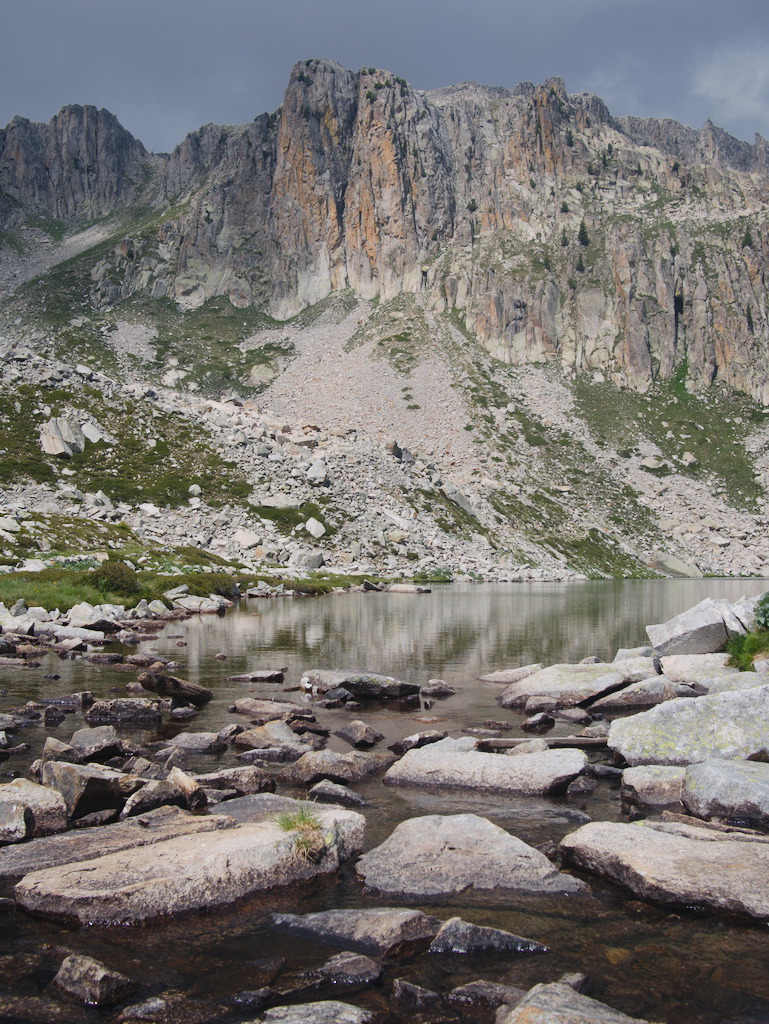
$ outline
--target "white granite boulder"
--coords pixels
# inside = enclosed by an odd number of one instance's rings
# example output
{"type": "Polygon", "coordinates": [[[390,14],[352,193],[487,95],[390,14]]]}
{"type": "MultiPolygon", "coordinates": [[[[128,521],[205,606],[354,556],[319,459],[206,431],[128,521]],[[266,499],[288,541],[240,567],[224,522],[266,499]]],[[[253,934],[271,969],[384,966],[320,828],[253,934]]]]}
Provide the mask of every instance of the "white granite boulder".
{"type": "Polygon", "coordinates": [[[541,894],[566,894],[585,893],[587,889],[584,883],[557,870],[546,856],[486,819],[473,814],[459,814],[446,816],[433,815],[408,819],[400,824],[383,843],[360,858],[355,868],[369,888],[385,894],[422,898],[445,897],[460,893],[466,896],[483,891],[500,890],[541,894]]]}
{"type": "Polygon", "coordinates": [[[743,914],[762,920],[769,919],[769,842],[761,838],[733,832],[721,832],[705,827],[646,820],[632,824],[609,822],[590,822],[561,840],[560,849],[568,862],[607,878],[628,889],[640,898],[668,905],[693,907],[743,914]]]}
{"type": "Polygon", "coordinates": [[[737,759],[764,759],[769,757],[769,684],[745,690],[727,692],[700,697],[695,700],[679,699],[668,701],[648,711],[613,721],[608,733],[608,745],[624,757],[629,765],[654,764],[684,766],[714,758],[737,759]]]}

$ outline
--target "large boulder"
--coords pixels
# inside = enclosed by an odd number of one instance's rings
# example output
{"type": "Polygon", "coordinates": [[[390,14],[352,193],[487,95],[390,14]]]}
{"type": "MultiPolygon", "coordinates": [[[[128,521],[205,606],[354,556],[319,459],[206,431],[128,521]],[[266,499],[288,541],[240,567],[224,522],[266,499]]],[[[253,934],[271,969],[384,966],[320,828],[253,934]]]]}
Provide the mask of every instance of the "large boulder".
{"type": "Polygon", "coordinates": [[[282,769],[276,776],[279,782],[287,785],[302,786],[311,785],[324,779],[343,784],[358,783],[374,775],[383,773],[395,762],[395,755],[389,754],[358,751],[353,751],[343,754],[325,750],[305,753],[293,764],[282,769]]]}
{"type": "Polygon", "coordinates": [[[498,704],[508,708],[526,706],[527,711],[540,710],[533,697],[545,701],[543,707],[547,710],[555,703],[561,707],[570,707],[601,696],[607,692],[621,687],[626,680],[625,674],[613,664],[556,664],[529,675],[505,688],[497,697],[498,704]]]}
{"type": "Polygon", "coordinates": [[[424,747],[410,750],[386,772],[384,780],[386,784],[461,788],[528,796],[545,795],[562,789],[583,770],[588,760],[584,752],[573,749],[561,749],[523,755],[513,758],[494,753],[486,753],[467,748],[467,741],[446,739],[424,747]]]}
{"type": "Polygon", "coordinates": [[[48,761],[43,765],[42,776],[43,785],[59,792],[63,796],[68,818],[78,818],[92,812],[110,809],[121,809],[129,796],[144,784],[143,780],[106,767],[55,761],[48,761]]]}
{"type": "Polygon", "coordinates": [[[473,814],[458,814],[447,816],[434,815],[409,819],[401,823],[383,843],[360,858],[355,868],[368,887],[386,894],[422,898],[500,890],[531,893],[582,893],[587,890],[584,883],[557,870],[546,856],[486,819],[473,814]]]}
{"type": "Polygon", "coordinates": [[[222,790],[230,789],[235,791],[240,795],[247,795],[275,791],[275,779],[263,769],[256,766],[246,766],[234,768],[223,768],[211,773],[197,775],[196,779],[199,785],[207,789],[222,790]]]}
{"type": "Polygon", "coordinates": [[[608,745],[624,757],[629,765],[656,764],[684,766],[713,758],[742,759],[769,758],[769,684],[745,690],[708,695],[695,700],[681,699],[668,701],[650,710],[612,722],[608,736],[608,745]]]}
{"type": "Polygon", "coordinates": [[[498,1024],[648,1024],[645,1020],[630,1017],[576,991],[567,984],[560,982],[534,985],[513,1009],[497,1017],[498,1024]]]}
{"type": "Polygon", "coordinates": [[[144,723],[149,722],[158,724],[161,720],[161,715],[156,702],[145,698],[117,698],[108,700],[99,700],[94,702],[85,714],[86,721],[90,723],[116,723],[123,724],[144,723]]]}
{"type": "Polygon", "coordinates": [[[18,879],[31,872],[72,863],[86,861],[111,853],[142,847],[187,834],[205,832],[235,826],[234,819],[220,815],[196,816],[175,807],[164,807],[134,819],[87,829],[78,829],[61,834],[32,840],[17,846],[0,849],[0,879],[18,879]]]}
{"type": "Polygon", "coordinates": [[[640,898],[668,905],[710,909],[743,914],[762,920],[769,919],[769,841],[740,833],[715,831],[711,828],[647,820],[636,823],[590,822],[561,840],[560,850],[568,861],[582,868],[607,878],[628,889],[640,898]]]}
{"type": "Polygon", "coordinates": [[[713,759],[686,767],[682,795],[683,803],[692,814],[702,818],[726,820],[731,823],[769,831],[769,763],[713,759]]]}
{"type": "Polygon", "coordinates": [[[85,925],[123,925],[184,912],[229,904],[243,897],[306,880],[337,870],[344,850],[362,846],[365,818],[353,811],[312,805],[317,819],[317,840],[311,857],[303,855],[296,830],[273,819],[212,832],[174,838],[146,847],[108,854],[89,861],[31,872],[18,883],[15,890],[17,903],[34,914],[76,920],[85,925]]]}
{"type": "Polygon", "coordinates": [[[235,748],[252,751],[265,750],[273,751],[275,755],[272,759],[276,760],[295,761],[311,749],[308,743],[288,726],[284,720],[274,720],[244,731],[235,736],[233,741],[235,748]]]}
{"type": "Polygon", "coordinates": [[[660,656],[676,654],[703,654],[721,651],[727,643],[728,635],[722,607],[711,599],[706,597],[702,602],[662,624],[647,625],[646,631],[653,646],[660,656]]]}
{"type": "Polygon", "coordinates": [[[65,830],[67,826],[67,810],[64,797],[57,791],[25,779],[17,779],[0,786],[0,843],[10,843],[31,837],[47,836],[65,830]]]}
{"type": "Polygon", "coordinates": [[[288,931],[317,941],[346,949],[381,955],[389,955],[418,944],[426,946],[438,932],[441,925],[440,921],[417,910],[402,908],[368,908],[333,910],[303,915],[285,914],[273,914],[271,920],[276,929],[288,931]]]}
{"type": "Polygon", "coordinates": [[[401,699],[418,695],[420,691],[419,685],[405,682],[385,675],[353,671],[321,670],[309,670],[302,675],[301,682],[302,687],[315,693],[322,694],[340,687],[350,692],[357,700],[366,699],[384,700],[401,699]]]}

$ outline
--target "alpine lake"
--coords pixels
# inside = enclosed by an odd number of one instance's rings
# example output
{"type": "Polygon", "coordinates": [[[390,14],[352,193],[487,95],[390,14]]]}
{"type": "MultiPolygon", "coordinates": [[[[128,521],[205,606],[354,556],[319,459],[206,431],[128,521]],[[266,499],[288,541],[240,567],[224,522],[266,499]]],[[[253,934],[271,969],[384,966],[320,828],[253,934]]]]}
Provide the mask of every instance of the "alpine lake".
{"type": "MultiPolygon", "coordinates": [[[[386,736],[376,750],[418,730],[440,729],[455,737],[490,720],[507,724],[506,737],[522,736],[523,713],[502,709],[495,700],[502,687],[477,680],[485,672],[532,663],[576,662],[591,655],[610,661],[618,648],[645,644],[647,623],[662,622],[708,596],[732,599],[769,590],[769,581],[712,579],[437,586],[425,595],[362,593],[309,597],[244,599],[228,613],[170,622],[154,639],[124,653],[156,653],[177,663],[174,674],[212,689],[216,697],[190,722],[119,731],[142,744],[188,730],[217,730],[240,719],[226,709],[243,696],[281,696],[308,703],[299,685],[302,672],[316,668],[368,670],[423,684],[436,677],[447,681],[457,692],[430,705],[367,703],[357,711],[317,708],[318,722],[330,729],[329,749],[351,749],[332,733],[352,718],[361,718],[386,736]],[[227,676],[278,668],[286,670],[284,683],[235,683],[227,676]]],[[[351,995],[308,995],[296,1002],[333,997],[388,1013],[388,993],[396,977],[442,992],[477,979],[525,987],[575,971],[589,975],[588,994],[634,1017],[672,1024],[757,1024],[769,1021],[769,930],[764,926],[713,914],[646,903],[597,877],[585,875],[591,896],[462,898],[416,907],[444,919],[455,915],[543,942],[551,952],[537,955],[415,957],[387,962],[382,986],[351,995]]],[[[256,1013],[230,1003],[235,993],[260,987],[260,960],[285,957],[283,981],[325,962],[336,950],[270,929],[270,912],[306,913],[331,908],[399,905],[366,892],[350,861],[339,872],[308,885],[259,896],[219,910],[185,915],[140,927],[82,928],[36,919],[19,910],[0,915],[0,994],[31,998],[53,994],[47,987],[67,951],[88,954],[141,983],[133,1003],[173,990],[205,1005],[217,1003],[232,1011],[215,1020],[250,1021],[256,1013]]],[[[591,797],[515,800],[488,794],[383,786],[381,777],[353,787],[367,799],[366,850],[381,844],[399,822],[414,816],[471,812],[488,818],[531,845],[556,842],[587,820],[623,820],[618,784],[602,780],[591,797]]],[[[96,697],[122,696],[135,673],[46,654],[38,668],[0,668],[0,713],[37,698],[90,689],[96,697]]],[[[76,713],[52,730],[38,722],[18,734],[33,749],[0,765],[7,778],[24,774],[49,734],[66,741],[85,721],[76,713]]],[[[224,754],[190,757],[189,769],[201,772],[239,763],[230,747],[224,754]]],[[[71,1006],[80,1021],[116,1020],[120,1010],[101,1011],[71,1006]]],[[[548,736],[569,735],[576,728],[561,720],[548,736]]],[[[493,1020],[493,1012],[473,1009],[466,1020],[493,1020]]],[[[278,788],[285,795],[303,797],[305,792],[278,788]]],[[[212,810],[226,814],[226,801],[212,810]]]]}

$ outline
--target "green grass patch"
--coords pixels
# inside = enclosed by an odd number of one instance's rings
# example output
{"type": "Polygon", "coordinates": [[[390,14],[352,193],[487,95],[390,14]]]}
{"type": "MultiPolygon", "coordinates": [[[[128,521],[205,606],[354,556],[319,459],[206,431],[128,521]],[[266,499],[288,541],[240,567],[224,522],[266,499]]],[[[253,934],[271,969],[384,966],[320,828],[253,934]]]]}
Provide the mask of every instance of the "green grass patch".
{"type": "MultiPolygon", "coordinates": [[[[586,421],[595,439],[601,444],[625,454],[634,452],[643,441],[652,441],[674,468],[674,472],[720,486],[733,506],[752,512],[757,512],[765,498],[763,488],[754,480],[754,462],[745,445],[750,429],[765,420],[760,407],[746,396],[721,386],[700,394],[690,394],[685,387],[686,369],[684,365],[672,380],[658,382],[645,394],[619,389],[609,384],[596,384],[584,377],[577,380],[573,386],[577,413],[586,421]],[[696,464],[687,467],[681,460],[684,452],[691,452],[697,460],[696,464]]],[[[658,476],[668,475],[668,469],[646,471],[658,476]]]]}
{"type": "Polygon", "coordinates": [[[759,630],[731,639],[727,645],[727,650],[730,656],[728,664],[733,667],[737,667],[742,671],[755,671],[754,661],[758,657],[769,656],[769,630],[759,630]]]}

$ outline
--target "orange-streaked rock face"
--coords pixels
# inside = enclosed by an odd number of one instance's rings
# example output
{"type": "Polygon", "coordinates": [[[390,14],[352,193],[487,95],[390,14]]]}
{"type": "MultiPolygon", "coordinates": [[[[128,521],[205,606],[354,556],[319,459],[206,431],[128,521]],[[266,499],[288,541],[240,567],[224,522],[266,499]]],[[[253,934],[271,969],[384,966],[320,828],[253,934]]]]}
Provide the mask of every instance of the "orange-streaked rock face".
{"type": "Polygon", "coordinates": [[[214,295],[228,295],[236,306],[259,304],[281,320],[345,287],[367,299],[419,292],[435,310],[454,308],[493,355],[510,363],[559,361],[567,370],[606,369],[616,382],[642,388],[686,364],[689,379],[701,384],[720,378],[762,400],[769,400],[765,268],[769,251],[767,145],[759,136],[754,147],[734,139],[709,122],[698,132],[667,120],[614,118],[595,95],[568,95],[560,78],[511,90],[464,84],[423,94],[386,71],[369,68],[353,73],[328,60],[297,63],[279,111],[238,127],[205,126],[188,136],[169,156],[148,154],[107,111],[67,106],[46,127],[17,118],[0,134],[0,226],[12,227],[30,216],[53,216],[70,224],[138,205],[155,210],[149,229],[128,238],[94,270],[91,299],[100,308],[141,290],[194,307],[214,295]]]}

